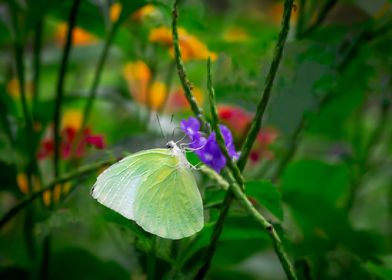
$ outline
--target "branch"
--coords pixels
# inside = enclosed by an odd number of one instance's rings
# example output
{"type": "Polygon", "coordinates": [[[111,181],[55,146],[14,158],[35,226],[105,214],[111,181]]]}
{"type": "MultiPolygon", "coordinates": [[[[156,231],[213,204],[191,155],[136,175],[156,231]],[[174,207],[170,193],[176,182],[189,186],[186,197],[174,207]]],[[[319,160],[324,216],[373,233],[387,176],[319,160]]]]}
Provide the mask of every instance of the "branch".
{"type": "Polygon", "coordinates": [[[72,37],[74,26],[75,28],[77,14],[80,3],[81,0],[74,0],[70,11],[68,23],[68,28],[66,42],[64,49],[60,67],[58,83],[57,84],[57,93],[55,101],[54,118],[53,117],[54,123],[54,176],[56,179],[59,175],[60,146],[60,140],[61,110],[61,106],[63,98],[64,92],[64,83],[67,70],[67,64],[70,53],[72,42],[72,37]]]}
{"type": "Polygon", "coordinates": [[[61,178],[55,180],[46,187],[45,187],[40,190],[33,193],[29,196],[24,199],[18,204],[11,208],[0,220],[0,228],[2,227],[17,214],[22,210],[29,205],[36,199],[41,196],[44,192],[53,190],[56,185],[72,180],[76,178],[95,171],[104,166],[113,163],[115,161],[110,160],[82,167],[77,171],[64,176],[61,178]]]}
{"type": "MultiPolygon", "coordinates": [[[[275,251],[279,258],[288,279],[297,279],[293,267],[288,258],[281,241],[274,228],[254,207],[243,192],[244,186],[244,181],[238,168],[233,162],[229,154],[225,145],[223,136],[219,127],[219,122],[217,110],[215,104],[215,93],[212,86],[211,71],[210,72],[211,65],[210,58],[208,61],[208,85],[209,97],[212,120],[212,127],[215,132],[217,141],[221,150],[226,158],[228,168],[232,171],[233,177],[229,172],[228,176],[231,180],[230,187],[231,191],[248,213],[251,216],[266,230],[269,235],[274,246],[275,251]]],[[[222,216],[221,214],[217,222],[223,225],[213,232],[211,246],[208,248],[206,261],[202,267],[198,272],[195,279],[203,279],[208,270],[217,245],[218,240],[223,227],[224,218],[222,221],[222,216]]],[[[232,196],[227,195],[225,200],[228,204],[227,200],[232,200],[232,196]]]]}
{"type": "Polygon", "coordinates": [[[203,115],[202,110],[198,105],[192,93],[192,86],[190,82],[187,77],[186,72],[182,58],[181,50],[179,44],[179,39],[177,27],[178,13],[177,7],[179,0],[175,0],[173,7],[172,14],[172,32],[174,52],[178,75],[180,79],[184,92],[185,97],[190,105],[191,109],[195,115],[205,127],[205,129],[208,129],[207,123],[203,115]]]}
{"type": "Polygon", "coordinates": [[[270,67],[268,75],[266,79],[262,97],[257,107],[256,113],[241,150],[241,155],[238,161],[238,166],[240,170],[243,170],[245,166],[251,149],[255,140],[260,129],[263,116],[269,100],[272,88],[274,81],[282,56],[284,47],[287,37],[290,26],[290,19],[294,0],[285,0],[284,8],[284,12],[282,22],[282,26],[274,52],[274,56],[270,67]]]}

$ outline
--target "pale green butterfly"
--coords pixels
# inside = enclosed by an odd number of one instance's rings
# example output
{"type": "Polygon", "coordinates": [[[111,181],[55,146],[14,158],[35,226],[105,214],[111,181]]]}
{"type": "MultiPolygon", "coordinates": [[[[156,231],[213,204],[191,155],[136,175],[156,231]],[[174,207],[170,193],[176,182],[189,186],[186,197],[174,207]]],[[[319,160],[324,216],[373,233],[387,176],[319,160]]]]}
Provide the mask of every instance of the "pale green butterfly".
{"type": "Polygon", "coordinates": [[[134,221],[146,231],[161,237],[169,239],[180,239],[193,235],[202,229],[204,223],[202,199],[189,164],[183,151],[171,140],[167,145],[167,149],[152,149],[139,152],[126,157],[108,168],[98,176],[97,180],[92,189],[92,196],[102,204],[111,209],[134,221]]]}

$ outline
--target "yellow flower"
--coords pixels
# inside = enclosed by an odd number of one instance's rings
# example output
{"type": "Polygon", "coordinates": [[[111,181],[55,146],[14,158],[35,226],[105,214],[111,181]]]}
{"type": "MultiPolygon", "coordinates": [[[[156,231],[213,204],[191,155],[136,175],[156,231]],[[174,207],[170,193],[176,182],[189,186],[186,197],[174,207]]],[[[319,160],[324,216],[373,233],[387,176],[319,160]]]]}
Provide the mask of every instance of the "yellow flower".
{"type": "Polygon", "coordinates": [[[48,207],[50,206],[52,202],[55,203],[57,203],[60,199],[63,194],[67,194],[70,190],[71,188],[71,184],[68,182],[67,182],[63,184],[57,184],[52,190],[48,190],[46,191],[42,194],[42,198],[44,205],[48,207]]]}
{"type": "Polygon", "coordinates": [[[146,97],[149,84],[151,77],[151,72],[148,66],[144,62],[139,60],[135,62],[130,62],[126,64],[123,70],[123,74],[129,85],[130,90],[132,95],[136,102],[146,104],[146,97]]]}
{"type": "Polygon", "coordinates": [[[239,27],[231,27],[225,31],[223,35],[223,39],[228,42],[234,42],[232,43],[239,42],[244,42],[248,40],[249,38],[249,36],[247,32],[243,29],[239,27]]]}
{"type": "MultiPolygon", "coordinates": [[[[79,27],[75,27],[73,30],[72,35],[72,41],[74,45],[79,46],[91,45],[97,42],[97,38],[92,34],[79,27]]],[[[61,23],[57,26],[56,35],[56,40],[60,45],[64,45],[65,43],[68,30],[68,26],[67,23],[61,23]]]]}
{"type": "Polygon", "coordinates": [[[149,16],[155,13],[156,12],[156,8],[151,4],[148,4],[137,10],[132,14],[132,20],[137,21],[142,21],[144,17],[149,16]]]}
{"type": "Polygon", "coordinates": [[[157,81],[151,85],[149,92],[149,97],[150,99],[149,104],[151,107],[151,108],[156,110],[162,106],[165,100],[167,92],[166,86],[164,83],[157,81]]]}
{"type": "MultiPolygon", "coordinates": [[[[178,29],[179,38],[179,42],[182,53],[182,57],[184,61],[191,60],[206,59],[210,56],[212,60],[216,60],[217,56],[215,52],[210,52],[207,47],[207,46],[194,36],[190,34],[183,28],[178,29]]],[[[171,56],[174,57],[173,43],[171,31],[169,28],[163,26],[151,30],[149,37],[149,41],[153,43],[160,43],[168,47],[169,47],[171,56]]]]}
{"type": "MultiPolygon", "coordinates": [[[[19,174],[18,172],[16,179],[19,189],[23,194],[27,194],[29,193],[29,189],[28,180],[26,173],[20,172],[19,174]]],[[[32,180],[33,190],[31,191],[37,191],[39,188],[40,190],[40,183],[37,177],[33,175],[32,180]]]]}
{"type": "Polygon", "coordinates": [[[116,2],[112,6],[111,4],[110,11],[110,18],[112,22],[113,22],[117,21],[120,15],[122,10],[122,6],[121,4],[116,2]]]}
{"type": "Polygon", "coordinates": [[[67,128],[72,128],[76,130],[77,131],[81,128],[82,122],[82,113],[80,110],[76,109],[70,109],[64,112],[61,123],[61,129],[67,128]]]}
{"type": "MultiPolygon", "coordinates": [[[[7,82],[7,90],[9,95],[14,98],[19,98],[21,97],[20,92],[19,80],[17,78],[13,78],[7,82]]],[[[27,81],[26,83],[25,81],[25,89],[26,99],[31,101],[33,88],[33,84],[31,81],[27,81]]]]}
{"type": "Polygon", "coordinates": [[[151,84],[151,72],[148,66],[142,61],[138,61],[134,62],[130,62],[126,64],[123,70],[123,74],[125,78],[128,82],[131,93],[135,101],[140,104],[146,105],[155,110],[161,106],[165,99],[167,92],[166,85],[160,81],[156,81],[151,84]]]}

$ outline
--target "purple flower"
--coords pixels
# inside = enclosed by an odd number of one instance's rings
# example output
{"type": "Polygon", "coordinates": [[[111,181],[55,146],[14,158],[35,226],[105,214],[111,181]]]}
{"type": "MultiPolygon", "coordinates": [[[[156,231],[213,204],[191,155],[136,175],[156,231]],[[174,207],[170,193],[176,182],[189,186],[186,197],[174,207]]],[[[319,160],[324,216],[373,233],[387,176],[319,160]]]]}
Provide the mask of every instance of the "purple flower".
{"type": "Polygon", "coordinates": [[[237,160],[239,157],[239,153],[236,152],[234,142],[233,137],[230,130],[225,126],[223,125],[219,125],[219,127],[223,136],[225,144],[229,154],[232,159],[237,160]]]}
{"type": "MultiPolygon", "coordinates": [[[[226,159],[221,151],[217,142],[215,133],[213,131],[207,139],[201,134],[200,129],[200,124],[198,119],[191,117],[187,120],[181,120],[181,128],[184,132],[190,139],[192,142],[188,145],[193,149],[200,160],[218,172],[225,167],[226,163],[226,159]]],[[[231,158],[235,160],[238,159],[239,155],[235,149],[233,138],[230,130],[224,125],[219,125],[220,129],[223,136],[226,147],[231,158]]]]}

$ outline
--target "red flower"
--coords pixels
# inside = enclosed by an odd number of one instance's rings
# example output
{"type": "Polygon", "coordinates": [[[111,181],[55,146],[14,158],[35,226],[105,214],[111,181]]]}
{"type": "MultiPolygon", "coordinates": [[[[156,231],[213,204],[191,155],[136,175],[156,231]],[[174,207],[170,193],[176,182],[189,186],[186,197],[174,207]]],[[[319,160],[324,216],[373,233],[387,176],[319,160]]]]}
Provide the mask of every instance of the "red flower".
{"type": "MultiPolygon", "coordinates": [[[[62,159],[70,159],[72,156],[72,152],[75,144],[77,145],[75,155],[77,157],[81,157],[85,154],[86,146],[89,144],[93,146],[98,149],[102,149],[106,147],[105,146],[104,136],[100,135],[93,135],[90,129],[86,128],[83,133],[81,141],[79,143],[75,143],[77,135],[77,131],[74,127],[67,126],[62,130],[61,134],[62,138],[61,145],[61,155],[62,159]]],[[[37,155],[38,159],[44,159],[50,156],[54,153],[54,139],[47,139],[42,142],[41,147],[37,155]]]]}
{"type": "MultiPolygon", "coordinates": [[[[242,141],[246,134],[250,126],[253,117],[252,114],[246,111],[241,108],[236,106],[226,105],[219,105],[218,108],[218,114],[223,124],[227,125],[233,133],[234,139],[242,141]]],[[[255,163],[264,158],[269,159],[273,159],[273,153],[269,149],[269,145],[274,142],[278,135],[277,131],[273,128],[262,128],[258,134],[255,142],[250,153],[250,162],[255,163]]]]}

